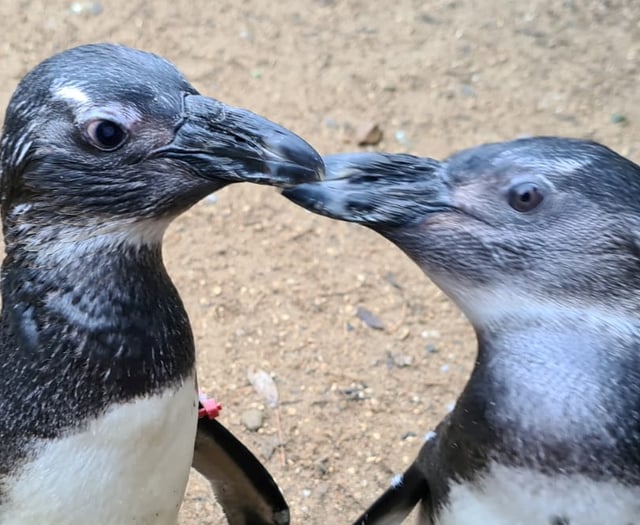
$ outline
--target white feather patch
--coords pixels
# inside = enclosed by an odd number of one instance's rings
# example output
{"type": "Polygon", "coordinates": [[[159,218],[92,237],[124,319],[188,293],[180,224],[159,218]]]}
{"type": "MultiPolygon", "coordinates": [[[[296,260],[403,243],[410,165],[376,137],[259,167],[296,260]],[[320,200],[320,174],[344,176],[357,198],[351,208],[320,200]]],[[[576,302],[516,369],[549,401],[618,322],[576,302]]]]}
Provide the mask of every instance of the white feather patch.
{"type": "Polygon", "coordinates": [[[22,224],[24,237],[28,240],[27,249],[31,249],[36,255],[41,264],[65,264],[82,256],[103,251],[118,251],[124,246],[136,248],[159,245],[172,218],[155,219],[139,220],[130,219],[114,220],[100,224],[96,222],[79,227],[69,226],[60,231],[60,226],[56,224],[49,227],[40,227],[34,230],[33,235],[26,235],[31,227],[29,223],[22,224]]]}
{"type": "Polygon", "coordinates": [[[114,405],[102,416],[92,421],[81,431],[53,441],[42,441],[34,445],[35,459],[14,477],[2,481],[7,492],[6,503],[0,507],[0,525],[35,525],[50,524],[83,525],[92,523],[103,525],[133,523],[140,525],[175,525],[191,467],[197,420],[197,397],[194,377],[185,381],[180,387],[149,398],[138,399],[123,405],[114,405]]]}
{"type": "MultiPolygon", "coordinates": [[[[451,489],[449,502],[436,521],[434,525],[551,525],[554,519],[563,519],[571,525],[598,525],[609,524],[624,525],[637,524],[640,513],[640,488],[627,486],[613,481],[596,482],[580,475],[550,476],[526,470],[494,465],[486,477],[474,484],[455,484],[451,489]]],[[[430,523],[423,520],[423,525],[430,523]]]]}
{"type": "Polygon", "coordinates": [[[395,489],[396,488],[398,488],[403,485],[404,481],[403,474],[398,474],[394,476],[393,477],[391,481],[391,487],[395,489]]]}
{"type": "Polygon", "coordinates": [[[66,101],[71,102],[77,105],[84,105],[90,103],[90,99],[86,93],[76,85],[65,85],[55,88],[54,93],[53,93],[55,97],[66,101]]]}
{"type": "Polygon", "coordinates": [[[437,436],[436,432],[434,431],[429,431],[424,437],[424,442],[427,442],[432,440],[436,438],[437,436]]]}

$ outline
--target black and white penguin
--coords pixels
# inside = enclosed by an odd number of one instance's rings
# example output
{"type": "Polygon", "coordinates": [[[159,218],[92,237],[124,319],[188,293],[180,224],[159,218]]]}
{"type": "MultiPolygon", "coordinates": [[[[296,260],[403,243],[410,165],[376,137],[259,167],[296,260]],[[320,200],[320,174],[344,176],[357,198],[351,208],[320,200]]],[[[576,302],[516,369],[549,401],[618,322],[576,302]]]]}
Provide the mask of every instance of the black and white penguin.
{"type": "MultiPolygon", "coordinates": [[[[252,113],[200,95],[172,65],[158,56],[116,45],[98,44],[69,49],[41,63],[21,81],[6,111],[1,147],[1,210],[6,252],[1,275],[2,308],[0,342],[0,524],[175,524],[192,462],[198,411],[194,343],[186,311],[164,267],[161,252],[162,237],[170,221],[206,195],[232,182],[248,181],[282,186],[317,179],[322,170],[322,159],[306,142],[287,130],[252,113]]],[[[234,523],[272,523],[251,517],[234,523]]],[[[203,438],[201,447],[212,444],[203,438]]]]}
{"type": "Polygon", "coordinates": [[[640,167],[598,143],[559,138],[532,138],[481,146],[455,154],[443,162],[406,155],[368,153],[335,155],[325,158],[327,181],[304,184],[284,192],[289,199],[319,214],[368,226],[400,247],[460,307],[475,328],[479,350],[473,372],[453,411],[428,435],[416,461],[356,522],[361,525],[399,524],[419,501],[421,508],[420,524],[438,525],[640,525],[640,197],[640,167]]]}

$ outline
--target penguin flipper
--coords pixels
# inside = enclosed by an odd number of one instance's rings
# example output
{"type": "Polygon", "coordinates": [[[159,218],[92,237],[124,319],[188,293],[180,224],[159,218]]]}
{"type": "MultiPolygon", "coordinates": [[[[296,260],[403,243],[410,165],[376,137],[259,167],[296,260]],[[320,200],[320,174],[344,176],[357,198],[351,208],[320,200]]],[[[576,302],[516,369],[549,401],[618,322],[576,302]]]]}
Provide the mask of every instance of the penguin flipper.
{"type": "Polygon", "coordinates": [[[391,487],[387,490],[355,521],[353,525],[396,525],[400,523],[408,516],[419,501],[428,496],[429,489],[427,481],[417,465],[413,463],[402,476],[395,480],[391,487]]]}
{"type": "Polygon", "coordinates": [[[207,418],[199,418],[198,423],[193,462],[192,466],[209,481],[217,499],[230,525],[290,525],[290,516],[288,505],[273,478],[259,460],[228,430],[216,420],[207,418]]]}

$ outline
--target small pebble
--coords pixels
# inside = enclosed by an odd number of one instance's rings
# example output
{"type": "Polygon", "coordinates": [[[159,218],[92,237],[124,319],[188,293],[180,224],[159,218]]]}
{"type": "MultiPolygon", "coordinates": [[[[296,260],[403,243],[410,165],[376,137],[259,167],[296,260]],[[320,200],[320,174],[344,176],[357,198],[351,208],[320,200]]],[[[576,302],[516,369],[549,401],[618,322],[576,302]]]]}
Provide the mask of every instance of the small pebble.
{"type": "Polygon", "coordinates": [[[279,393],[276,384],[271,375],[263,370],[255,370],[250,366],[247,372],[247,377],[254,389],[267,403],[267,404],[273,408],[277,407],[279,402],[279,393]]]}
{"type": "Polygon", "coordinates": [[[380,127],[377,123],[367,122],[358,126],[355,136],[355,141],[359,146],[376,145],[380,143],[383,137],[383,133],[380,127]]]}
{"type": "Polygon", "coordinates": [[[356,315],[367,327],[378,330],[384,330],[384,324],[377,316],[367,309],[358,305],[356,315]]]}
{"type": "Polygon", "coordinates": [[[276,442],[272,440],[273,441],[267,441],[261,444],[261,453],[263,457],[267,460],[269,460],[273,455],[277,447],[278,446],[276,442]]]}
{"type": "Polygon", "coordinates": [[[401,284],[399,282],[396,275],[392,272],[388,272],[384,277],[387,282],[392,286],[397,289],[401,289],[403,288],[401,284]]]}
{"type": "Polygon", "coordinates": [[[349,387],[341,390],[341,391],[349,400],[356,401],[360,401],[370,399],[372,391],[368,388],[362,383],[352,383],[349,387]]]}
{"type": "Polygon", "coordinates": [[[410,335],[410,329],[406,327],[402,327],[397,333],[396,337],[400,340],[406,340],[410,335]]]}
{"type": "Polygon", "coordinates": [[[238,35],[241,39],[246,40],[252,42],[254,41],[254,38],[253,33],[246,29],[241,29],[243,30],[239,31],[238,35]]]}
{"type": "Polygon", "coordinates": [[[462,84],[461,87],[461,93],[463,97],[471,98],[476,96],[476,94],[474,89],[471,85],[467,84],[462,84]]]}
{"type": "Polygon", "coordinates": [[[323,123],[327,128],[332,129],[338,129],[339,127],[339,123],[334,119],[330,117],[327,117],[323,119],[323,123]]]}
{"type": "Polygon", "coordinates": [[[319,474],[322,475],[326,475],[330,470],[330,463],[328,458],[322,458],[320,461],[316,462],[315,467],[319,474]]]}
{"type": "Polygon", "coordinates": [[[72,14],[88,14],[97,16],[101,14],[103,10],[103,7],[101,3],[96,1],[87,1],[83,2],[75,2],[71,3],[69,9],[72,14]]]}
{"type": "Polygon", "coordinates": [[[395,133],[395,138],[397,142],[407,148],[411,148],[411,141],[408,136],[406,132],[403,130],[397,130],[395,133]]]}
{"type": "Polygon", "coordinates": [[[620,113],[613,113],[610,118],[612,124],[622,124],[627,122],[627,120],[626,116],[620,113]]]}
{"type": "Polygon", "coordinates": [[[258,409],[249,409],[242,413],[241,420],[245,427],[250,431],[254,432],[261,428],[263,424],[264,419],[263,412],[258,409]]]}
{"type": "Polygon", "coordinates": [[[411,367],[413,359],[412,356],[403,354],[395,354],[397,355],[393,355],[393,361],[395,365],[399,368],[407,367],[411,367]]]}

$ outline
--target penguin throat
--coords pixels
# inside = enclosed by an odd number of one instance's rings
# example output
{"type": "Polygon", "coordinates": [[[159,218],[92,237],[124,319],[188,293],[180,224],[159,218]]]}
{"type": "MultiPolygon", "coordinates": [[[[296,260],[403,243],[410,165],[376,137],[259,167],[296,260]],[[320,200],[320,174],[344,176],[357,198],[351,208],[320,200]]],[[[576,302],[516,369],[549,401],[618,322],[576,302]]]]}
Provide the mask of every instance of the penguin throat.
{"type": "Polygon", "coordinates": [[[510,445],[516,448],[524,447],[529,455],[537,455],[530,449],[537,449],[540,455],[545,456],[545,447],[565,447],[569,450],[588,452],[588,443],[613,452],[625,441],[625,435],[640,425],[640,364],[637,358],[639,347],[638,331],[631,331],[631,322],[612,323],[609,318],[595,319],[587,315],[580,317],[565,315],[551,319],[544,317],[527,318],[511,317],[476,329],[479,343],[478,361],[471,381],[476,389],[486,393],[488,406],[486,417],[493,428],[499,429],[504,438],[513,437],[510,445]]]}

